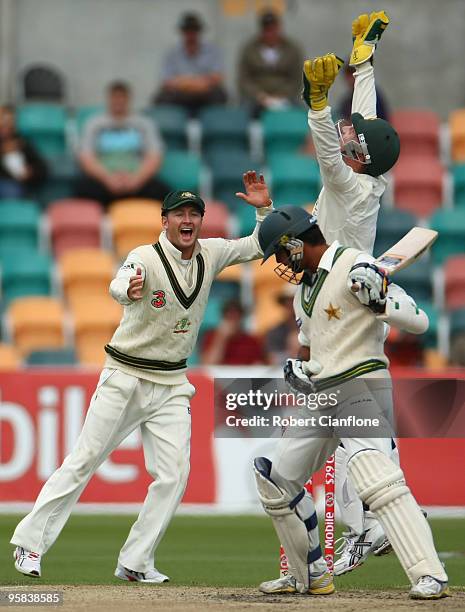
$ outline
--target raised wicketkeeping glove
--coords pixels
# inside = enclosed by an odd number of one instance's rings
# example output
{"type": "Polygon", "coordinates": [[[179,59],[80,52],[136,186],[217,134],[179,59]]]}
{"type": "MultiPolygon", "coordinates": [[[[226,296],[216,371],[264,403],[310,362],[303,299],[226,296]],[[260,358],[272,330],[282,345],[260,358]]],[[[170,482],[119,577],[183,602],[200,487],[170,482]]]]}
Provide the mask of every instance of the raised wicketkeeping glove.
{"type": "Polygon", "coordinates": [[[352,22],[352,31],[353,47],[349,62],[350,66],[356,66],[370,60],[373,54],[377,44],[389,23],[389,18],[384,11],[380,11],[369,14],[362,14],[352,22]]]}
{"type": "Polygon", "coordinates": [[[333,83],[340,69],[343,65],[344,61],[333,54],[329,54],[313,59],[305,60],[303,68],[303,88],[302,97],[304,101],[312,110],[317,111],[323,110],[327,106],[328,102],[327,98],[329,89],[333,83]]]}
{"type": "Polygon", "coordinates": [[[362,304],[370,309],[377,314],[384,313],[385,309],[387,294],[387,288],[390,281],[386,273],[375,265],[367,262],[356,264],[352,267],[349,273],[347,282],[348,288],[352,290],[362,304]]]}

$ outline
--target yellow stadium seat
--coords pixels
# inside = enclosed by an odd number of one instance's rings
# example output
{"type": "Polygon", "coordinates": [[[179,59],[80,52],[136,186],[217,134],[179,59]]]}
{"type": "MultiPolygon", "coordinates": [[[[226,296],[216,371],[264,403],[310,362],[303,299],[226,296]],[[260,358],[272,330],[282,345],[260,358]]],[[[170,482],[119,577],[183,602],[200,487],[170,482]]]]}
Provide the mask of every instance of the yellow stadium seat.
{"type": "Polygon", "coordinates": [[[0,343],[0,371],[8,371],[16,369],[20,366],[20,357],[15,347],[11,345],[3,343],[0,343]]]}
{"type": "Polygon", "coordinates": [[[143,244],[150,244],[155,243],[162,229],[161,212],[161,202],[155,200],[135,199],[129,199],[112,202],[109,212],[112,228],[114,245],[118,258],[124,258],[134,248],[143,244]]]}
{"type": "Polygon", "coordinates": [[[8,310],[8,314],[14,342],[20,354],[24,356],[34,350],[63,347],[65,343],[64,332],[64,309],[61,302],[51,297],[29,297],[17,299],[13,302],[8,310]]]}
{"type": "Polygon", "coordinates": [[[109,285],[114,276],[114,261],[111,253],[99,249],[89,248],[84,249],[77,249],[66,251],[60,260],[60,267],[64,293],[71,306],[77,301],[87,298],[103,296],[108,296],[109,285]]]}
{"type": "Polygon", "coordinates": [[[216,280],[223,281],[232,281],[240,283],[245,273],[244,266],[243,264],[236,264],[236,265],[225,267],[216,278],[216,280]]]}
{"type": "Polygon", "coordinates": [[[274,270],[277,265],[274,255],[272,256],[261,266],[261,260],[254,260],[252,263],[252,270],[254,290],[255,295],[263,290],[271,292],[278,292],[282,290],[286,281],[278,277],[274,270]]]}
{"type": "Polygon", "coordinates": [[[465,162],[465,109],[458,109],[450,113],[449,118],[449,127],[451,146],[451,155],[453,162],[465,162]]]}
{"type": "Polygon", "coordinates": [[[283,309],[279,304],[277,300],[278,296],[283,293],[286,287],[287,281],[280,279],[274,271],[276,264],[274,255],[261,266],[261,259],[252,262],[255,307],[254,310],[254,332],[261,335],[282,321],[285,315],[283,309]]]}
{"type": "Polygon", "coordinates": [[[89,366],[102,366],[105,359],[104,345],[109,342],[122,317],[123,311],[122,307],[109,296],[94,297],[96,296],[76,301],[72,306],[76,350],[81,364],[89,366]]]}

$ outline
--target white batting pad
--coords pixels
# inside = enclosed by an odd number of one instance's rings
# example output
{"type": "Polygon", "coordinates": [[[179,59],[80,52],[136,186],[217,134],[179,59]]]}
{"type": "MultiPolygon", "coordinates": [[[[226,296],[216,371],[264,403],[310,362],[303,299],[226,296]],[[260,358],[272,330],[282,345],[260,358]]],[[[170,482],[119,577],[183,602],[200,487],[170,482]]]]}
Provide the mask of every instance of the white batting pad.
{"type": "Polygon", "coordinates": [[[412,585],[416,584],[420,577],[428,575],[442,581],[447,581],[447,576],[436,552],[430,528],[424,516],[405,482],[402,470],[387,456],[375,449],[367,449],[358,452],[349,459],[348,472],[361,499],[370,506],[370,510],[374,513],[382,525],[412,585]]]}

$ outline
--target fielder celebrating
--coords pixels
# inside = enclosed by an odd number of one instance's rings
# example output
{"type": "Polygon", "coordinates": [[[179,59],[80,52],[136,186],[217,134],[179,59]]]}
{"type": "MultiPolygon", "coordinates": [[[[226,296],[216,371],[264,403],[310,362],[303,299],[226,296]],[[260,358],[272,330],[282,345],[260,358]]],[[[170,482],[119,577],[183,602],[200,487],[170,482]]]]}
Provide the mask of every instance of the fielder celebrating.
{"type": "MultiPolygon", "coordinates": [[[[311,348],[311,361],[288,359],[285,369],[285,379],[298,393],[306,388],[308,393],[324,390],[326,395],[339,390],[338,411],[351,413],[362,405],[364,416],[392,415],[392,385],[383,348],[385,322],[412,333],[424,333],[428,326],[427,316],[401,288],[390,283],[383,271],[373,264],[373,256],[356,249],[343,247],[337,240],[327,244],[314,216],[299,207],[286,206],[274,211],[265,219],[259,231],[259,241],[266,260],[274,254],[278,264],[277,273],[291,282],[296,282],[296,275],[302,272],[307,275],[300,296],[303,313],[300,335],[311,348]]],[[[391,439],[382,437],[341,437],[336,429],[330,438],[312,438],[312,429],[301,432],[290,426],[279,441],[273,462],[262,456],[253,462],[258,493],[265,510],[271,517],[278,536],[286,551],[292,576],[284,578],[283,593],[331,594],[334,590],[332,575],[328,570],[320,548],[317,518],[312,498],[303,487],[309,476],[318,471],[342,440],[348,456],[348,472],[357,494],[381,523],[412,585],[410,596],[416,599],[437,599],[448,595],[448,578],[435,550],[430,528],[405,482],[402,470],[391,458],[391,439]]]]}
{"type": "Polygon", "coordinates": [[[110,343],[106,345],[107,359],[92,399],[82,431],[74,449],[43,487],[32,511],[18,525],[11,540],[15,546],[15,567],[21,573],[37,577],[41,576],[41,558],[54,543],[88,481],[107,457],[133,430],[140,426],[147,472],[154,478],[141,510],[120,552],[115,575],[122,580],[155,583],[167,582],[168,578],[154,567],[154,553],[184,493],[189,473],[191,418],[189,402],[195,390],[186,377],[186,360],[193,351],[213,280],[224,267],[262,257],[258,239],[258,227],[272,208],[268,197],[262,199],[261,194],[267,191],[263,179],[251,171],[244,175],[245,193],[235,194],[256,208],[257,225],[251,235],[237,240],[199,239],[205,208],[204,200],[189,191],[175,191],[167,195],[162,206],[163,230],[155,244],[141,246],[131,251],[110,286],[110,294],[125,307],[123,318],[110,343]]]}

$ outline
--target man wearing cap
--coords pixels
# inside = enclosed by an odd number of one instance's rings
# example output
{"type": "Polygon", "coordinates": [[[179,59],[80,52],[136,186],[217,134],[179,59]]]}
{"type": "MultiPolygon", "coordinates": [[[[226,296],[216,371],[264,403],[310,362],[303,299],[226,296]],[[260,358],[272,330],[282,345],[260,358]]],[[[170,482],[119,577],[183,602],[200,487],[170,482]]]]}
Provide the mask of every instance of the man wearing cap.
{"type": "Polygon", "coordinates": [[[110,293],[124,308],[123,319],[106,347],[107,359],[92,399],[82,431],[76,445],[60,467],[45,484],[31,512],[18,525],[11,541],[15,546],[15,567],[21,573],[37,577],[41,576],[41,557],[54,543],[90,478],[109,455],[131,432],[140,427],[147,471],[154,480],[150,485],[142,508],[119,555],[115,576],[123,580],[156,583],[166,582],[169,578],[154,568],[154,553],[184,493],[189,472],[191,417],[189,404],[195,390],[186,377],[186,362],[193,351],[213,281],[225,267],[259,258],[263,255],[258,242],[258,230],[262,221],[273,209],[263,179],[251,171],[244,175],[245,193],[235,194],[256,208],[257,225],[251,235],[235,240],[217,238],[199,239],[205,208],[204,200],[190,191],[171,191],[164,200],[162,208],[163,231],[154,244],[139,246],[130,253],[110,285],[110,293]]]}
{"type": "Polygon", "coordinates": [[[163,64],[162,77],[163,81],[160,93],[155,98],[154,103],[176,104],[183,106],[194,116],[205,105],[225,103],[227,97],[223,85],[223,63],[220,49],[215,45],[202,40],[201,36],[204,26],[198,15],[194,13],[185,13],[181,18],[179,24],[182,40],[179,45],[168,51],[163,64]]]}
{"type": "Polygon", "coordinates": [[[258,23],[259,29],[259,34],[246,44],[241,53],[238,70],[238,86],[243,101],[251,105],[254,115],[258,115],[263,109],[278,109],[297,103],[301,87],[301,79],[300,68],[302,61],[302,54],[298,45],[283,35],[281,20],[278,14],[271,11],[267,11],[260,15],[258,23]]]}

